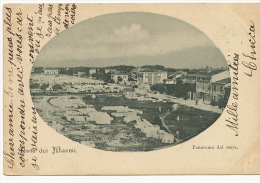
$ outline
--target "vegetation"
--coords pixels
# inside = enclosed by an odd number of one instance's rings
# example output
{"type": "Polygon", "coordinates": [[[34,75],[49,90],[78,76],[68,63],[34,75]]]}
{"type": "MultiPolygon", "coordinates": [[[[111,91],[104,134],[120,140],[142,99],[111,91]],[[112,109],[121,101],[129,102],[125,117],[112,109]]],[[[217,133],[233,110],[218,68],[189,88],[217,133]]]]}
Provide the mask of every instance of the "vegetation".
{"type": "Polygon", "coordinates": [[[157,91],[160,93],[165,93],[169,95],[173,95],[179,98],[189,99],[188,98],[188,92],[193,91],[191,92],[195,92],[196,87],[195,84],[185,83],[184,83],[180,80],[178,80],[176,84],[176,85],[158,84],[152,85],[150,90],[157,91]]]}
{"type": "Polygon", "coordinates": [[[135,67],[133,66],[124,65],[120,65],[116,66],[112,66],[108,68],[115,69],[120,72],[127,73],[131,72],[134,68],[135,70],[135,67]]]}
{"type": "Polygon", "coordinates": [[[42,90],[46,90],[49,86],[49,84],[47,83],[43,83],[40,88],[42,90]]]}
{"type": "Polygon", "coordinates": [[[123,78],[120,76],[118,76],[117,81],[119,83],[123,81],[123,78]]]}
{"type": "Polygon", "coordinates": [[[40,84],[38,83],[31,83],[30,86],[31,89],[36,89],[40,87],[40,84]]]}
{"type": "Polygon", "coordinates": [[[184,139],[189,139],[197,135],[201,132],[203,131],[211,125],[217,120],[220,115],[220,114],[215,113],[189,107],[180,105],[176,111],[172,112],[165,118],[165,122],[166,124],[173,133],[176,133],[176,131],[179,131],[181,139],[186,140],[184,139]],[[179,120],[177,120],[177,116],[179,116],[179,120]]]}
{"type": "Polygon", "coordinates": [[[60,85],[56,84],[52,87],[53,91],[63,90],[62,89],[64,88],[60,85]]]}
{"type": "Polygon", "coordinates": [[[105,82],[109,83],[113,83],[114,82],[112,78],[111,80],[111,74],[109,73],[95,73],[97,74],[93,74],[92,77],[98,79],[99,80],[103,80],[105,82]]]}
{"type": "Polygon", "coordinates": [[[218,106],[220,109],[224,109],[226,107],[228,100],[228,98],[226,97],[222,98],[221,98],[217,101],[213,99],[211,100],[210,105],[214,106],[218,106]]]}
{"type": "Polygon", "coordinates": [[[145,65],[140,68],[142,68],[154,70],[163,70],[166,68],[164,66],[160,65],[145,65]]]}

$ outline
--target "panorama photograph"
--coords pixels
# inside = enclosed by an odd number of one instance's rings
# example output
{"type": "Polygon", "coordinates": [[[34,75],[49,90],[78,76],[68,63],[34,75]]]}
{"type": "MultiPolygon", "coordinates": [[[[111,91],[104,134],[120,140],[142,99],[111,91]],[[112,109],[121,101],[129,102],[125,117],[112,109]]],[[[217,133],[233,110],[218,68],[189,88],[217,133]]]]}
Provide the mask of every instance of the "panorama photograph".
{"type": "Polygon", "coordinates": [[[38,113],[45,123],[58,133],[75,142],[94,148],[107,151],[131,151],[129,152],[159,150],[165,148],[169,148],[194,138],[211,126],[221,115],[230,95],[231,81],[226,59],[210,38],[194,26],[173,17],[145,12],[121,12],[119,13],[107,14],[85,20],[63,31],[47,43],[40,52],[32,68],[30,78],[30,90],[33,103],[38,113]]]}

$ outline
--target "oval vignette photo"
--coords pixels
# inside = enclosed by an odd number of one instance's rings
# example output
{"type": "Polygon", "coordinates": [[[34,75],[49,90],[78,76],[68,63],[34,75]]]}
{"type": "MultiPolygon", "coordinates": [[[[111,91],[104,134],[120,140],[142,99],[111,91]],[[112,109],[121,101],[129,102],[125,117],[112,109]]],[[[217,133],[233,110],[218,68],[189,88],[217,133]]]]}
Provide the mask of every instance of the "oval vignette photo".
{"type": "Polygon", "coordinates": [[[230,93],[230,76],[226,60],[221,52],[207,36],[195,27],[181,20],[168,16],[144,12],[124,12],[103,15],[85,20],[63,31],[45,45],[37,57],[32,69],[30,79],[30,91],[35,108],[43,120],[58,133],[80,144],[107,151],[151,151],[178,145],[198,135],[209,128],[220,116],[227,103],[230,93]]]}

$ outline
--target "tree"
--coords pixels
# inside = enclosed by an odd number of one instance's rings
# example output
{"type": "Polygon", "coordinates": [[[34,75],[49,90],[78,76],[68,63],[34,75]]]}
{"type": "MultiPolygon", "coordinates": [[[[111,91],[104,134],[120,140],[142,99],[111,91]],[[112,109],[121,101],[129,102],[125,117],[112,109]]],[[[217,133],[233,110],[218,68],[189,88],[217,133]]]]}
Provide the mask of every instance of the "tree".
{"type": "Polygon", "coordinates": [[[49,84],[47,83],[43,83],[40,88],[42,90],[47,90],[45,89],[49,87],[49,84]]]}
{"type": "Polygon", "coordinates": [[[31,83],[30,86],[31,89],[35,89],[39,88],[40,84],[38,83],[31,83]]]}
{"type": "Polygon", "coordinates": [[[188,92],[186,92],[183,97],[184,100],[190,99],[189,98],[188,92]]]}
{"type": "Polygon", "coordinates": [[[119,83],[123,81],[123,78],[120,76],[118,76],[117,82],[119,83]]]}
{"type": "Polygon", "coordinates": [[[166,68],[164,66],[160,65],[146,65],[142,66],[142,68],[154,70],[163,70],[166,68]]]}
{"type": "Polygon", "coordinates": [[[54,91],[61,90],[63,89],[61,85],[55,84],[52,88],[54,91]]]}
{"type": "Polygon", "coordinates": [[[220,98],[218,102],[217,103],[217,104],[220,109],[224,109],[226,107],[228,100],[227,98],[223,97],[224,98],[220,98]]]}
{"type": "Polygon", "coordinates": [[[167,88],[166,87],[165,85],[161,84],[155,84],[151,86],[151,90],[156,91],[158,91],[160,93],[165,93],[167,88]]]}
{"type": "Polygon", "coordinates": [[[112,66],[109,68],[113,69],[117,69],[115,70],[125,73],[127,73],[132,72],[130,71],[136,68],[134,66],[122,65],[118,65],[116,66],[112,66]]]}

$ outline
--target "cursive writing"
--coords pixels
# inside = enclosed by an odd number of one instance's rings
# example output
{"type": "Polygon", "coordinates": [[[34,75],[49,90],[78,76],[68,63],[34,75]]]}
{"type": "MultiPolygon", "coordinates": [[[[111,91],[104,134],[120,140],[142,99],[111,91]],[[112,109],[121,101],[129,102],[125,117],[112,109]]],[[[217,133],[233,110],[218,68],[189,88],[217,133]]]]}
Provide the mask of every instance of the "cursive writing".
{"type": "Polygon", "coordinates": [[[250,54],[244,54],[246,53],[241,54],[246,58],[244,59],[249,59],[249,61],[242,61],[243,66],[247,69],[245,73],[244,71],[244,74],[250,77],[254,76],[253,75],[253,71],[257,70],[257,67],[255,63],[254,63],[256,60],[256,49],[255,51],[256,45],[255,47],[256,43],[255,30],[255,25],[253,21],[251,20],[250,19],[251,23],[249,29],[249,34],[248,32],[249,38],[250,48],[251,50],[250,54]]]}
{"type": "Polygon", "coordinates": [[[229,117],[226,119],[224,120],[227,122],[226,126],[233,130],[235,132],[235,136],[238,136],[238,112],[237,114],[238,107],[238,103],[237,103],[239,95],[238,94],[238,80],[239,82],[238,75],[239,58],[239,54],[235,53],[234,52],[233,60],[232,62],[228,61],[228,65],[231,75],[233,75],[232,80],[231,86],[231,90],[232,100],[231,105],[229,104],[228,103],[227,108],[226,112],[227,112],[229,117]]]}

